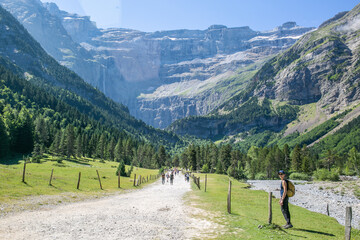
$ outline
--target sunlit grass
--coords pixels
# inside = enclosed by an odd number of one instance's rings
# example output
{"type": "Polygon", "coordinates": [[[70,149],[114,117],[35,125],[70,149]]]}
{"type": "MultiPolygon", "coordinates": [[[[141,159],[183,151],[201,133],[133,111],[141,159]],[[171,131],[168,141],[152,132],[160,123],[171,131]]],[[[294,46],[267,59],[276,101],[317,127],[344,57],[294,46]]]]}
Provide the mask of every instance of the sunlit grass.
{"type": "MultiPolygon", "coordinates": [[[[204,192],[204,174],[195,174],[201,177],[201,190],[198,190],[193,183],[193,191],[189,193],[188,204],[195,203],[195,206],[213,213],[212,221],[223,226],[226,231],[219,231],[219,235],[216,239],[344,239],[344,226],[340,225],[335,219],[322,214],[312,212],[300,207],[290,205],[291,216],[294,228],[285,230],[278,227],[285,224],[278,201],[278,199],[273,198],[272,204],[273,212],[273,225],[268,226],[268,192],[249,190],[247,184],[239,182],[235,180],[232,181],[232,214],[227,214],[227,197],[229,181],[228,177],[224,175],[208,174],[207,188],[207,192],[204,192]]],[[[353,230],[352,239],[360,239],[360,232],[357,230],[353,230]]],[[[272,193],[277,197],[278,193],[272,193]]]]}
{"type": "MultiPolygon", "coordinates": [[[[20,161],[19,163],[10,165],[0,164],[0,202],[6,202],[28,196],[47,195],[55,195],[63,193],[79,193],[91,196],[103,193],[112,193],[118,191],[122,191],[126,189],[135,189],[139,187],[133,187],[134,174],[142,176],[149,179],[149,184],[155,180],[153,176],[150,182],[150,175],[155,176],[159,170],[151,170],[134,167],[133,171],[130,178],[121,176],[120,181],[121,189],[118,188],[118,179],[116,172],[118,166],[118,162],[102,162],[98,160],[85,159],[77,160],[73,159],[71,160],[63,160],[61,164],[56,161],[43,161],[40,163],[27,163],[26,167],[25,184],[22,181],[24,162],[20,161]],[[81,172],[81,177],[79,191],[77,187],[79,172],[81,172]],[[100,177],[103,190],[101,190],[96,170],[98,170],[100,177]],[[50,177],[52,169],[54,169],[52,182],[49,186],[50,177]]],[[[144,187],[147,183],[143,183],[140,187],[144,187]]]]}

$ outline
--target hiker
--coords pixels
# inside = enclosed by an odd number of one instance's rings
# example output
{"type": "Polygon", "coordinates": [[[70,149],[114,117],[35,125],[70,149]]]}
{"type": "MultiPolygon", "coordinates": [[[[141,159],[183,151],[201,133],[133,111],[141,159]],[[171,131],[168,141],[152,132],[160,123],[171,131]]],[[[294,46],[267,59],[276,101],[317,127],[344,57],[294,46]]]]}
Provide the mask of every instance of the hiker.
{"type": "Polygon", "coordinates": [[[292,228],[294,226],[291,224],[290,215],[288,204],[289,198],[287,195],[288,187],[288,181],[287,181],[285,172],[282,170],[278,171],[278,173],[281,180],[280,191],[280,198],[279,205],[280,203],[282,213],[286,221],[286,225],[283,226],[284,229],[292,228]]]}
{"type": "Polygon", "coordinates": [[[166,173],[166,177],[168,183],[169,181],[169,173],[166,173]]]}
{"type": "Polygon", "coordinates": [[[174,176],[173,171],[170,176],[170,184],[172,185],[173,184],[174,176]]]}
{"type": "Polygon", "coordinates": [[[162,172],[162,184],[165,184],[165,174],[166,173],[162,172]]]}

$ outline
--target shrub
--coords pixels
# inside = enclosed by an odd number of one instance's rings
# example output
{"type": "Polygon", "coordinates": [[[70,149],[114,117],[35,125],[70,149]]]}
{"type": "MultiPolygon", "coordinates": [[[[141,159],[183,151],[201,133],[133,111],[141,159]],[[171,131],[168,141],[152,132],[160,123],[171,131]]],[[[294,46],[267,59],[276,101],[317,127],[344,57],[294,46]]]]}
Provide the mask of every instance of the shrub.
{"type": "Polygon", "coordinates": [[[329,171],[326,169],[319,169],[313,173],[315,174],[313,175],[316,180],[325,181],[339,181],[339,173],[337,169],[333,169],[330,171],[329,171]]]}
{"type": "Polygon", "coordinates": [[[63,162],[63,158],[59,157],[57,157],[56,160],[58,164],[62,164],[63,162]]]}
{"type": "Polygon", "coordinates": [[[266,180],[267,179],[267,175],[264,173],[258,173],[255,175],[255,179],[258,180],[266,180]]]}
{"type": "Polygon", "coordinates": [[[209,168],[208,164],[204,164],[201,171],[203,173],[209,173],[209,168]]]}
{"type": "Polygon", "coordinates": [[[122,160],[119,164],[119,165],[116,171],[116,176],[118,176],[120,172],[120,177],[121,176],[127,177],[127,174],[125,169],[125,165],[123,161],[122,160]]]}
{"type": "Polygon", "coordinates": [[[227,174],[232,177],[234,177],[234,178],[239,180],[240,179],[247,179],[247,178],[242,168],[238,168],[230,166],[227,171],[227,174]]]}
{"type": "Polygon", "coordinates": [[[305,181],[311,180],[311,178],[308,174],[295,172],[293,174],[292,172],[289,176],[289,179],[298,180],[307,180],[305,181]]]}
{"type": "Polygon", "coordinates": [[[43,158],[39,155],[35,155],[37,156],[33,156],[31,159],[31,162],[36,163],[40,163],[41,162],[41,158],[43,158]]]}

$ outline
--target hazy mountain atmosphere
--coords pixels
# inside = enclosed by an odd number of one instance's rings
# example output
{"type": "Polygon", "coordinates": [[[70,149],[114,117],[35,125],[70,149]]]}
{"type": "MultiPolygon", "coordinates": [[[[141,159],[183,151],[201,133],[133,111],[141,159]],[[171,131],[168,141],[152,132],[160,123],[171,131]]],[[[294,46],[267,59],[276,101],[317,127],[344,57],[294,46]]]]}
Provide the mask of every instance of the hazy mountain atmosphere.
{"type": "MultiPolygon", "coordinates": [[[[248,25],[236,24],[244,21],[243,16],[238,18],[231,8],[239,7],[253,11],[254,5],[244,2],[224,2],[227,11],[208,19],[217,3],[211,1],[204,11],[203,22],[223,19],[223,23],[211,22],[203,29],[189,28],[148,31],[127,28],[128,15],[124,13],[118,22],[106,18],[110,27],[100,27],[92,19],[107,13],[100,5],[94,16],[84,15],[86,8],[92,13],[95,2],[78,1],[58,3],[35,0],[0,0],[0,210],[0,239],[245,239],[344,239],[360,239],[360,5],[349,0],[340,7],[336,1],[312,4],[302,16],[303,3],[290,3],[277,8],[281,11],[299,10],[289,19],[274,15],[267,23],[266,13],[255,20],[248,15],[248,25]],[[345,211],[353,211],[350,224],[345,211]],[[289,195],[293,185],[297,189],[294,197],[289,195]],[[314,26],[302,25],[313,21],[314,26]]],[[[108,2],[109,16],[117,11],[134,11],[127,0],[108,2]]],[[[193,12],[200,11],[196,2],[189,11],[189,18],[197,21],[193,12]]],[[[276,4],[268,9],[264,0],[258,13],[270,11],[276,4]]],[[[169,14],[173,9],[163,16],[176,26],[181,19],[174,22],[169,14]]],[[[149,14],[157,12],[149,6],[149,14]]],[[[163,11],[170,6],[163,2],[163,11]]]]}

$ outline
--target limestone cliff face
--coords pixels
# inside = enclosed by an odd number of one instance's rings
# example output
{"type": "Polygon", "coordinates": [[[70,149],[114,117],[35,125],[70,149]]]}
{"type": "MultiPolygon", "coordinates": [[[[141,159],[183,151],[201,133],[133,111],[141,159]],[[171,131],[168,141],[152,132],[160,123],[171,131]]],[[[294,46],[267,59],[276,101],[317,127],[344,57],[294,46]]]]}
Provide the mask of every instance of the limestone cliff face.
{"type": "Polygon", "coordinates": [[[68,13],[60,10],[54,3],[43,4],[38,0],[0,0],[0,4],[12,13],[42,45],[45,50],[62,64],[68,67],[77,73],[84,79],[113,99],[126,104],[135,116],[156,127],[164,128],[177,119],[192,115],[202,115],[208,113],[228,99],[245,86],[250,76],[261,64],[265,59],[288,48],[305,33],[313,29],[300,27],[293,22],[286,23],[270,31],[263,32],[255,31],[247,27],[228,28],[222,25],[214,25],[205,30],[184,30],[162,31],[149,33],[128,29],[98,29],[95,23],[91,22],[90,18],[68,13]]]}
{"type": "MultiPolygon", "coordinates": [[[[238,121],[238,116],[250,113],[249,109],[256,111],[258,105],[248,105],[252,98],[265,99],[272,102],[274,106],[278,103],[289,104],[282,112],[283,117],[269,125],[260,121],[262,114],[253,117],[253,122],[261,123],[255,126],[263,131],[276,126],[280,129],[285,127],[287,121],[295,120],[294,114],[287,115],[288,110],[295,106],[310,104],[316,104],[317,111],[325,115],[325,119],[352,106],[356,106],[360,101],[360,91],[359,87],[360,81],[360,4],[348,13],[341,13],[322,24],[320,28],[304,35],[290,48],[267,61],[249,81],[248,87],[213,111],[211,115],[195,118],[184,119],[173,124],[169,129],[181,134],[187,134],[214,138],[213,131],[220,131],[217,123],[221,123],[223,127],[222,134],[229,135],[248,131],[235,127],[233,123],[238,121]],[[191,126],[199,126],[204,123],[207,128],[195,128],[191,126]],[[248,113],[244,112],[240,107],[246,105],[248,113]]],[[[273,110],[272,120],[276,120],[277,110],[273,110]]],[[[267,111],[262,111],[265,116],[267,111]]],[[[312,125],[320,124],[316,122],[312,125]]]]}
{"type": "MultiPolygon", "coordinates": [[[[214,25],[205,30],[177,30],[148,33],[127,29],[105,29],[98,32],[94,31],[89,19],[62,12],[54,13],[62,19],[64,26],[73,39],[94,55],[96,59],[110,58],[115,62],[106,68],[118,73],[124,81],[117,86],[112,83],[112,89],[105,92],[110,97],[127,105],[133,115],[156,127],[165,128],[174,121],[187,116],[207,114],[245,86],[243,81],[237,82],[231,81],[241,68],[240,72],[249,71],[245,68],[253,64],[258,67],[258,63],[270,56],[290,47],[299,37],[313,29],[300,27],[293,22],[286,23],[270,31],[264,32],[255,31],[247,27],[230,28],[220,25],[214,25]],[[82,28],[74,32],[74,26],[78,26],[81,19],[85,22],[80,26],[91,26],[88,31],[94,34],[83,34],[82,28]],[[230,82],[234,83],[228,89],[225,84],[230,82]]],[[[107,82],[115,77],[105,76],[107,82]]]]}

